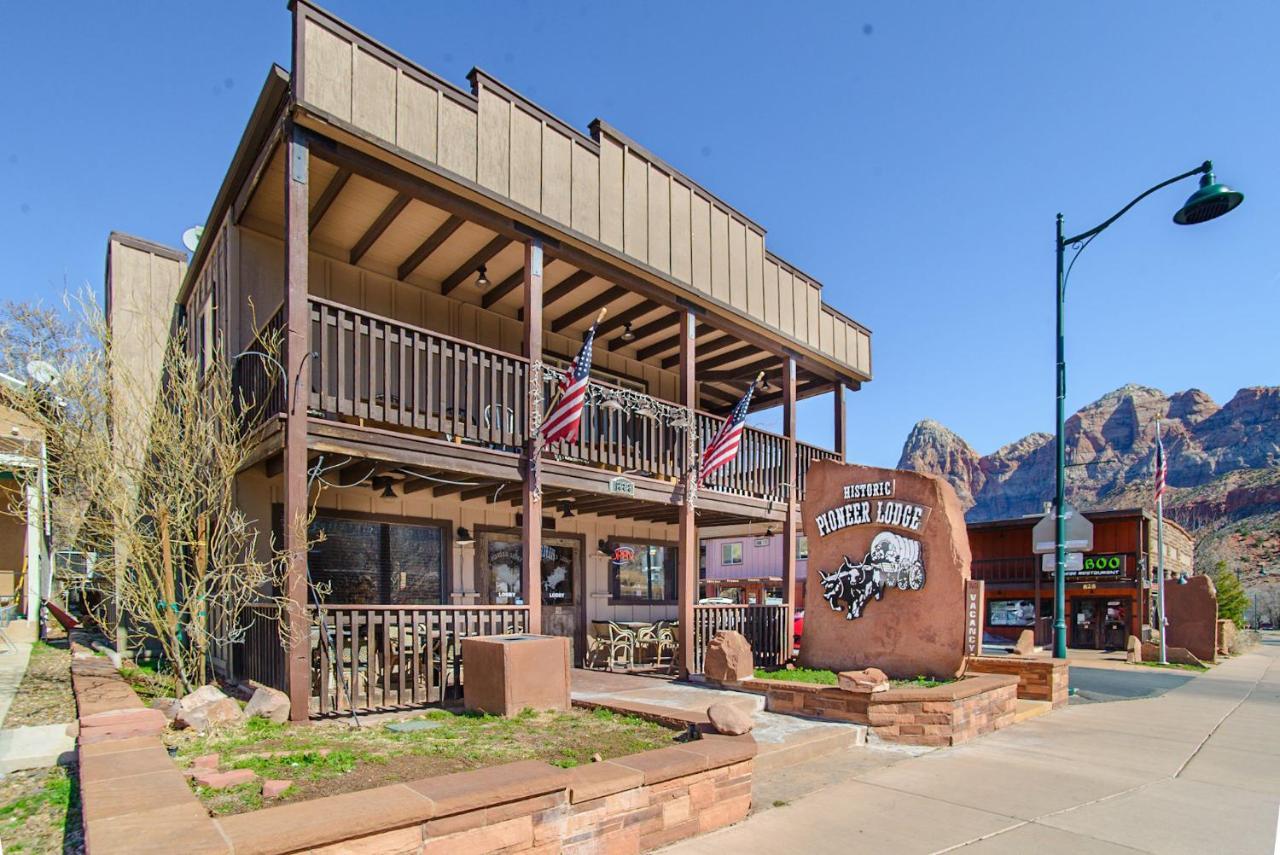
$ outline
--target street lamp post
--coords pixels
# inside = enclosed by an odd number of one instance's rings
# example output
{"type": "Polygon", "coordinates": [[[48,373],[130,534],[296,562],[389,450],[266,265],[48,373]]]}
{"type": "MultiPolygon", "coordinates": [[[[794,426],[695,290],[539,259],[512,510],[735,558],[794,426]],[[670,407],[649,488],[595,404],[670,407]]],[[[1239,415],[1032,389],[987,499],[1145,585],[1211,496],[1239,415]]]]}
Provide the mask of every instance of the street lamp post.
{"type": "MultiPolygon", "coordinates": [[[[1206,161],[1200,166],[1153,186],[1136,197],[1111,217],[1097,226],[1072,237],[1064,238],[1062,213],[1056,216],[1056,282],[1055,291],[1056,313],[1056,442],[1054,640],[1054,658],[1065,659],[1067,655],[1065,609],[1065,379],[1064,310],[1065,286],[1071,269],[1079,255],[1093,239],[1145,197],[1167,186],[1195,175],[1201,175],[1199,188],[1173,216],[1174,222],[1181,225],[1191,225],[1214,219],[1232,210],[1243,201],[1244,195],[1214,181],[1212,161],[1206,161]],[[1068,246],[1076,247],[1071,261],[1064,269],[1065,251],[1068,246]]],[[[1164,602],[1160,600],[1161,621],[1160,628],[1163,635],[1164,602]]]]}

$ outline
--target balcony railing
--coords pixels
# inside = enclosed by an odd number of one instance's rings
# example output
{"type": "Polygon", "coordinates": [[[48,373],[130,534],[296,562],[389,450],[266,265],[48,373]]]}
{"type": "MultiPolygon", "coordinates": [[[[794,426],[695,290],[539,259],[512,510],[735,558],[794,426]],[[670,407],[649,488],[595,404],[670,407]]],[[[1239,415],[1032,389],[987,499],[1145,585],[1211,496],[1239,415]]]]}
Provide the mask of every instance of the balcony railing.
{"type": "Polygon", "coordinates": [[[1020,557],[974,560],[971,564],[971,579],[980,580],[990,583],[1033,582],[1039,563],[1039,556],[1020,556],[1020,557]]]}
{"type": "MultiPolygon", "coordinates": [[[[314,297],[310,298],[311,340],[309,410],[322,417],[358,419],[372,423],[437,434],[447,439],[518,452],[525,442],[529,400],[528,359],[314,297]]],[[[685,425],[679,420],[660,416],[675,405],[629,391],[624,394],[653,406],[616,406],[608,400],[626,391],[592,380],[606,395],[592,395],[585,406],[580,434],[576,441],[550,444],[545,453],[562,460],[670,481],[676,481],[686,469],[685,425]]],[[[786,500],[789,476],[785,437],[748,426],[743,431],[737,458],[710,476],[705,489],[778,502],[786,500]]],[[[236,385],[251,405],[247,417],[253,427],[284,409],[284,395],[278,369],[264,358],[243,357],[236,366],[236,385]]],[[[815,459],[838,459],[837,453],[799,442],[797,498],[803,497],[805,472],[815,459]]],[[[723,423],[722,417],[697,411],[694,421],[698,448],[709,442],[723,423]]],[[[263,334],[279,332],[283,316],[279,311],[265,325],[263,334]]],[[[550,375],[544,379],[544,401],[550,401],[556,380],[550,375]]]]}
{"type": "Polygon", "coordinates": [[[786,605],[719,605],[694,605],[694,673],[702,673],[708,644],[720,630],[731,630],[742,634],[750,644],[755,666],[772,667],[785,663],[792,655],[793,636],[786,605]]]}

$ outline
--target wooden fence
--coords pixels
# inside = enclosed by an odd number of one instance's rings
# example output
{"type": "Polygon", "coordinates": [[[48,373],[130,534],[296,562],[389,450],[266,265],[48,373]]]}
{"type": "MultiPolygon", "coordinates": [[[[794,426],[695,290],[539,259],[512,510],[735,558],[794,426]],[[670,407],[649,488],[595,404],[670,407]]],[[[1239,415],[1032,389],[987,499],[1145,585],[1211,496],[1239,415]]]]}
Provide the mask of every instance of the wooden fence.
{"type": "Polygon", "coordinates": [[[741,633],[751,646],[755,665],[759,667],[770,667],[785,663],[792,655],[793,633],[786,605],[699,605],[694,606],[694,673],[702,673],[707,646],[720,630],[732,630],[741,633]]]}

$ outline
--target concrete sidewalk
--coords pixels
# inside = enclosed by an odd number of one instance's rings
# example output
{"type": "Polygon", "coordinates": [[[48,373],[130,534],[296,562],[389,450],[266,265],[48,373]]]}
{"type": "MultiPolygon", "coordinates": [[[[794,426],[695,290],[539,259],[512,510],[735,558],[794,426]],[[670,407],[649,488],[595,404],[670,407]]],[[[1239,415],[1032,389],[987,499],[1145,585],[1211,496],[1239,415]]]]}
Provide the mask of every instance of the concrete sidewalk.
{"type": "Polygon", "coordinates": [[[1275,853],[1280,804],[1280,636],[1268,632],[1260,649],[1225,663],[1158,698],[1071,706],[955,748],[938,751],[838,782],[782,808],[764,811],[733,827],[665,850],[672,853],[775,852],[929,853],[962,849],[967,853],[1087,853],[1104,852],[1201,853],[1275,853]]]}

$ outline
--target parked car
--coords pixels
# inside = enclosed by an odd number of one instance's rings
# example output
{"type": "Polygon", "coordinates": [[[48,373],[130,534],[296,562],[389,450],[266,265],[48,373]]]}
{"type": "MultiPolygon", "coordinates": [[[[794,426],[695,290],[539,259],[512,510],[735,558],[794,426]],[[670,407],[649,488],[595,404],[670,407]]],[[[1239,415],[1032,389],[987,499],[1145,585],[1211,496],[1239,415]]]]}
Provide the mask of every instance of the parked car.
{"type": "Polygon", "coordinates": [[[797,609],[794,615],[793,624],[793,644],[796,651],[799,648],[803,631],[805,613],[804,609],[797,609]]]}
{"type": "Polygon", "coordinates": [[[735,601],[727,597],[704,597],[699,600],[699,605],[734,605],[735,601]]]}

